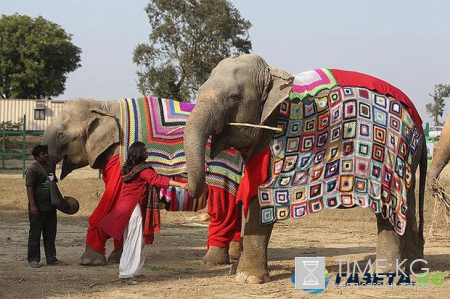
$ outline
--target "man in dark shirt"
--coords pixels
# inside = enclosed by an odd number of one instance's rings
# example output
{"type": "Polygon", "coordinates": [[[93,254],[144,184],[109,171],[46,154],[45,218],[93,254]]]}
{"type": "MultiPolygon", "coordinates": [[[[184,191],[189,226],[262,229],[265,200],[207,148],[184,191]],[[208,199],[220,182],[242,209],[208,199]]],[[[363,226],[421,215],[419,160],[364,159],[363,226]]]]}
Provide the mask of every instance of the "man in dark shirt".
{"type": "Polygon", "coordinates": [[[26,172],[26,186],[28,201],[30,228],[28,242],[28,261],[31,266],[35,268],[40,267],[40,239],[42,234],[47,265],[66,265],[66,263],[59,261],[56,257],[55,241],[57,229],[57,214],[56,209],[51,203],[49,185],[47,180],[48,176],[56,178],[52,172],[55,166],[50,164],[48,154],[48,145],[38,145],[33,148],[32,153],[36,161],[30,165],[26,172]]]}

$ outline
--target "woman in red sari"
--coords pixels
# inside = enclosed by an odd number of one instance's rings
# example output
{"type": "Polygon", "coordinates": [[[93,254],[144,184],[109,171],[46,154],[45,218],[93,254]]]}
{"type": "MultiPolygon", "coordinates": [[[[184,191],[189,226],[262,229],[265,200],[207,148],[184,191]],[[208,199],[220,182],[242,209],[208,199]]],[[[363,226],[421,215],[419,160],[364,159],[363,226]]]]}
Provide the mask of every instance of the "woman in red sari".
{"type": "Polygon", "coordinates": [[[154,233],[158,231],[159,227],[159,212],[158,207],[152,206],[156,195],[155,188],[166,188],[170,186],[187,189],[187,183],[177,182],[165,176],[157,174],[146,161],[148,154],[145,144],[138,141],[129,146],[127,159],[122,168],[123,189],[112,211],[101,221],[100,226],[107,234],[115,239],[119,240],[123,237],[123,250],[120,261],[119,268],[119,278],[130,284],[137,284],[133,277],[139,276],[143,265],[145,261],[145,245],[153,242],[154,233]]]}

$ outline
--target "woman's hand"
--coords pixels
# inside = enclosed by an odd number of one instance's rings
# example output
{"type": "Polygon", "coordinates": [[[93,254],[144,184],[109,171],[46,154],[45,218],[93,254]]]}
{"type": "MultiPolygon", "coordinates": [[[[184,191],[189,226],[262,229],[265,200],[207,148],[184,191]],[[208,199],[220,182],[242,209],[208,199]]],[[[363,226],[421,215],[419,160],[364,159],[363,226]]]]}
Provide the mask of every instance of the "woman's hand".
{"type": "Polygon", "coordinates": [[[169,182],[169,186],[178,187],[183,189],[186,190],[188,189],[188,183],[186,182],[180,182],[172,180],[169,182]]]}
{"type": "Polygon", "coordinates": [[[179,187],[185,190],[188,190],[188,183],[187,182],[185,183],[180,183],[180,186],[179,187]]]}

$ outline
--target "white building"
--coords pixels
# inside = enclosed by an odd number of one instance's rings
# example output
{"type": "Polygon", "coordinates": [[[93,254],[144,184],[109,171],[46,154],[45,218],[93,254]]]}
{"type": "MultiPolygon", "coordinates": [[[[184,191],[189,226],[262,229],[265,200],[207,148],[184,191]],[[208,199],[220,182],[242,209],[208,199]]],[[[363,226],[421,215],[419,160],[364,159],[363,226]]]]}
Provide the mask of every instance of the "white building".
{"type": "Polygon", "coordinates": [[[10,121],[14,123],[18,123],[26,115],[26,124],[25,129],[28,131],[44,131],[47,126],[55,119],[59,112],[67,102],[66,100],[46,100],[24,99],[0,99],[0,123],[6,122],[10,121]]]}

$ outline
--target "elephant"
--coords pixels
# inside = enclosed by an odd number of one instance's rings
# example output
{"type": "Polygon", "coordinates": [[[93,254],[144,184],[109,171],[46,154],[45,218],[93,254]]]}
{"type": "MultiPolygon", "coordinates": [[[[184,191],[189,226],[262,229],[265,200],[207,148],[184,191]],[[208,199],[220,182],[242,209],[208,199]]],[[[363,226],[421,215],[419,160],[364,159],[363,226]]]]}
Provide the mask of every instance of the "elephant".
{"type": "MultiPolygon", "coordinates": [[[[450,159],[450,152],[449,148],[450,144],[450,115],[446,120],[440,136],[439,137],[439,142],[437,147],[433,154],[432,161],[429,171],[428,176],[428,180],[427,184],[429,189],[433,195],[440,192],[437,182],[441,173],[444,168],[448,163],[450,159]]],[[[448,213],[450,213],[450,200],[445,196],[443,196],[445,205],[448,213]]]]}
{"type": "MultiPolygon", "coordinates": [[[[111,209],[121,189],[120,162],[126,155],[126,150],[133,140],[147,138],[146,143],[149,150],[149,162],[157,172],[181,179],[185,173],[183,145],[182,140],[183,126],[193,105],[155,97],[143,97],[104,101],[88,99],[75,99],[68,101],[52,123],[47,126],[41,143],[47,144],[50,159],[54,165],[62,160],[60,179],[63,179],[74,170],[88,165],[94,169],[100,169],[105,183],[105,191],[98,205],[90,217],[86,243],[86,249],[80,259],[80,265],[106,265],[105,246],[107,238],[98,228],[98,224],[111,209]],[[128,124],[135,123],[135,128],[128,124]],[[169,146],[168,152],[163,151],[169,146]],[[149,132],[146,137],[144,132],[149,132]]],[[[194,207],[201,208],[202,200],[207,199],[208,212],[211,216],[206,254],[202,260],[205,264],[226,264],[238,258],[240,225],[235,204],[235,192],[242,173],[242,160],[238,152],[233,150],[227,153],[219,163],[213,162],[206,164],[211,182],[206,193],[195,198],[185,196],[184,206],[190,203],[194,207]]],[[[108,258],[108,262],[118,262],[120,259],[122,244],[120,240],[114,240],[114,249],[108,258]]],[[[172,194],[176,197],[179,191],[169,189],[164,191],[164,195],[172,194]]],[[[176,206],[172,200],[172,207],[176,206]]]]}
{"type": "Polygon", "coordinates": [[[237,149],[243,157],[245,166],[237,197],[243,203],[240,259],[235,267],[236,280],[248,283],[262,283],[270,281],[267,260],[268,243],[275,222],[292,218],[301,218],[326,208],[347,208],[358,206],[368,207],[375,213],[378,231],[376,256],[391,264],[384,271],[392,271],[396,260],[408,259],[404,264],[408,268],[413,260],[423,258],[423,206],[427,160],[421,119],[409,98],[397,88],[377,78],[360,73],[330,69],[315,69],[295,76],[278,68],[270,67],[262,57],[254,54],[244,54],[239,56],[227,58],[219,62],[199,89],[196,105],[189,117],[184,132],[185,153],[188,171],[188,190],[193,197],[200,195],[205,185],[204,159],[206,141],[211,140],[211,159],[227,148],[237,149]],[[415,217],[416,203],[415,194],[416,170],[420,164],[419,198],[419,225],[415,217]]]}

